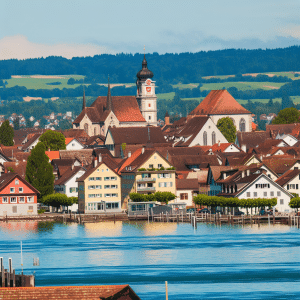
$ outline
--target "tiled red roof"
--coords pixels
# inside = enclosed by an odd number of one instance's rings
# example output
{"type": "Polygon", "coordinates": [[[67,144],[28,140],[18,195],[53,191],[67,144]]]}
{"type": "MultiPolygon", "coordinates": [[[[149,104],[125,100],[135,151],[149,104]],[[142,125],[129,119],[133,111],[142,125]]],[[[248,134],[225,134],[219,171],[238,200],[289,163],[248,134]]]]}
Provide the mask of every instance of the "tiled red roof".
{"type": "Polygon", "coordinates": [[[59,159],[60,156],[59,151],[45,151],[45,153],[49,158],[51,162],[53,159],[59,159]]]}
{"type": "Polygon", "coordinates": [[[43,300],[57,300],[61,299],[76,300],[94,300],[98,299],[107,300],[112,299],[141,300],[134,292],[129,285],[108,285],[106,286],[59,286],[37,287],[18,287],[0,288],[0,299],[28,300],[34,299],[43,300]]]}
{"type": "MultiPolygon", "coordinates": [[[[112,96],[113,112],[117,118],[121,122],[146,122],[140,111],[137,101],[135,96],[112,96]]],[[[106,96],[99,96],[90,107],[85,108],[76,119],[73,123],[80,123],[86,113],[92,122],[98,122],[105,121],[106,117],[108,116],[109,112],[105,110],[106,106],[107,98],[106,96]]]]}
{"type": "Polygon", "coordinates": [[[296,169],[297,170],[290,170],[286,172],[276,180],[276,183],[280,185],[280,186],[284,186],[287,183],[294,178],[299,175],[300,171],[300,170],[296,169]]]}
{"type": "Polygon", "coordinates": [[[239,104],[230,94],[227,90],[212,90],[205,98],[189,115],[219,115],[242,114],[252,114],[239,104]]]}

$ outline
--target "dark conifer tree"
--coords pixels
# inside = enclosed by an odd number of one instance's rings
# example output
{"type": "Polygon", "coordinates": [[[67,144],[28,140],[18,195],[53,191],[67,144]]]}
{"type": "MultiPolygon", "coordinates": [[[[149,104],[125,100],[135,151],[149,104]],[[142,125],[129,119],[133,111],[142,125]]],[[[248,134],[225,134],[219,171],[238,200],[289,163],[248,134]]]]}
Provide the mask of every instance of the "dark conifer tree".
{"type": "Polygon", "coordinates": [[[49,160],[48,156],[45,154],[46,146],[41,142],[40,142],[32,149],[31,154],[28,158],[27,162],[25,179],[37,189],[40,193],[39,198],[41,198],[46,195],[53,193],[54,189],[54,180],[53,169],[50,163],[48,162],[49,160]]]}
{"type": "Polygon", "coordinates": [[[14,144],[13,137],[14,139],[14,131],[12,127],[10,125],[8,120],[5,120],[0,127],[0,142],[5,146],[13,146],[14,144]]]}

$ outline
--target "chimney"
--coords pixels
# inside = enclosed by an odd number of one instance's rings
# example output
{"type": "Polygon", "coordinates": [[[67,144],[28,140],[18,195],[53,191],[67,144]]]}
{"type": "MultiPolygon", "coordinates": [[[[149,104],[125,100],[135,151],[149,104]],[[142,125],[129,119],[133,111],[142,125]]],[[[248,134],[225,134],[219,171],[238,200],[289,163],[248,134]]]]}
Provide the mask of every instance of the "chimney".
{"type": "Polygon", "coordinates": [[[246,152],[246,145],[244,143],[241,147],[241,150],[245,152],[246,152]]]}
{"type": "Polygon", "coordinates": [[[241,175],[243,179],[245,176],[245,171],[244,172],[243,170],[241,175]]]}
{"type": "Polygon", "coordinates": [[[247,172],[247,176],[250,176],[250,170],[248,169],[245,171],[247,172]]]}
{"type": "Polygon", "coordinates": [[[144,148],[143,146],[142,151],[141,153],[144,154],[145,150],[145,146],[144,148]]]}
{"type": "Polygon", "coordinates": [[[102,154],[100,153],[98,157],[98,161],[101,162],[102,162],[102,154]]]}
{"type": "Polygon", "coordinates": [[[170,118],[168,112],[166,112],[165,117],[165,125],[169,125],[170,123],[170,118]]]}
{"type": "Polygon", "coordinates": [[[98,167],[97,166],[97,158],[95,156],[94,163],[94,168],[98,167]]]}
{"type": "Polygon", "coordinates": [[[75,169],[74,168],[74,164],[71,165],[71,170],[75,169]]]}
{"type": "Polygon", "coordinates": [[[128,158],[131,157],[131,151],[129,151],[128,154],[128,158]]]}
{"type": "Polygon", "coordinates": [[[218,147],[220,147],[220,140],[218,140],[218,147]]]}

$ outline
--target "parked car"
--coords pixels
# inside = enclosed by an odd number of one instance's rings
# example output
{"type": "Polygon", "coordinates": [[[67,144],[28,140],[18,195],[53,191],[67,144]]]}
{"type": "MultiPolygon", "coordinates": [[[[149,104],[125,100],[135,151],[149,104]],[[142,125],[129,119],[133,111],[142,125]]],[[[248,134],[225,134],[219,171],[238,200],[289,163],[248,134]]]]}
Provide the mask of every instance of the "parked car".
{"type": "Polygon", "coordinates": [[[244,212],[240,211],[235,211],[234,215],[237,216],[246,214],[244,212]]]}
{"type": "Polygon", "coordinates": [[[207,209],[209,208],[205,208],[201,209],[197,212],[200,213],[209,213],[211,212],[207,209]]]}

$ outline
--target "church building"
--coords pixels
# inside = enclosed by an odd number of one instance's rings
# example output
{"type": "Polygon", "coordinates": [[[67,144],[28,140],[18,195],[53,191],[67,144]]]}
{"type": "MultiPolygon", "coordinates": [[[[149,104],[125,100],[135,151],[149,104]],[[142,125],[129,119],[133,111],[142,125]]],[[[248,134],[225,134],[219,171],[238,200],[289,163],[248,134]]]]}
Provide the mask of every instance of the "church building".
{"type": "Polygon", "coordinates": [[[235,100],[230,94],[227,90],[212,90],[194,110],[190,112],[186,119],[192,118],[196,116],[207,116],[211,118],[213,122],[217,125],[218,120],[225,117],[230,117],[233,122],[235,126],[237,131],[244,132],[252,132],[252,116],[251,112],[246,109],[235,100]]]}
{"type": "Polygon", "coordinates": [[[153,74],[147,67],[147,62],[144,54],[144,58],[142,64],[142,69],[137,74],[137,96],[111,96],[110,84],[108,81],[108,91],[107,96],[100,96],[94,101],[90,107],[86,107],[85,93],[83,96],[83,104],[82,111],[73,123],[73,129],[84,129],[89,136],[99,135],[103,135],[105,136],[109,127],[131,127],[133,126],[144,127],[148,125],[157,126],[157,104],[155,92],[155,81],[152,81],[153,74]]]}

